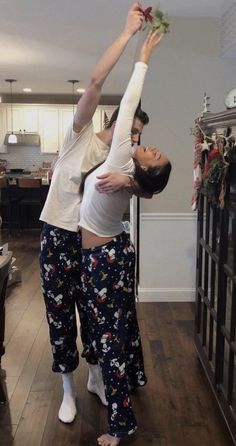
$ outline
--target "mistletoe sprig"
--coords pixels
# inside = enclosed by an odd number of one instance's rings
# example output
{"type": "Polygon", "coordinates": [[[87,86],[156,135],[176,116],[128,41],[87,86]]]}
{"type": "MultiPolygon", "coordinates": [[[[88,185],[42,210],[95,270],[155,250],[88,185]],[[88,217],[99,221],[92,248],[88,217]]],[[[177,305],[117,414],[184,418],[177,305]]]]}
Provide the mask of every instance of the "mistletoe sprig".
{"type": "Polygon", "coordinates": [[[152,22],[151,23],[152,30],[154,31],[159,28],[162,33],[166,33],[169,32],[170,22],[170,20],[167,14],[165,14],[158,9],[157,8],[154,12],[154,17],[152,22]]]}
{"type": "Polygon", "coordinates": [[[141,8],[143,14],[145,19],[145,21],[149,26],[152,31],[158,30],[159,28],[161,33],[165,33],[169,32],[170,23],[171,23],[169,18],[167,14],[165,14],[158,8],[152,12],[152,7],[149,7],[145,9],[145,10],[141,8]]]}

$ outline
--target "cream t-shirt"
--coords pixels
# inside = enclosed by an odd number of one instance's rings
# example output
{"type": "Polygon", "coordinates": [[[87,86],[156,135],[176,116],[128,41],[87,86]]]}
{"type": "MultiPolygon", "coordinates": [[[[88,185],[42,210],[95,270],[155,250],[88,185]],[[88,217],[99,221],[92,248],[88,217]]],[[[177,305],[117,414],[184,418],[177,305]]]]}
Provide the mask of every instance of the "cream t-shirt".
{"type": "Polygon", "coordinates": [[[74,132],[71,124],[68,130],[62,147],[59,153],[59,157],[56,163],[53,174],[51,183],[45,204],[40,217],[41,221],[66,230],[76,232],[78,227],[81,197],[79,195],[79,188],[81,180],[81,175],[97,164],[105,160],[109,151],[109,147],[98,138],[94,132],[92,120],[78,133],[74,132]]]}
{"type": "Polygon", "coordinates": [[[124,189],[111,194],[98,193],[95,188],[95,184],[97,181],[97,176],[107,172],[116,172],[122,174],[131,175],[134,171],[134,163],[132,158],[131,131],[134,115],[140,99],[145,76],[147,69],[147,65],[141,62],[137,62],[125,93],[121,102],[118,116],[114,132],[110,151],[106,161],[86,178],[84,194],[80,209],[80,219],[79,226],[88,230],[101,237],[112,237],[121,233],[123,229],[122,222],[123,215],[126,210],[131,195],[124,189]]]}

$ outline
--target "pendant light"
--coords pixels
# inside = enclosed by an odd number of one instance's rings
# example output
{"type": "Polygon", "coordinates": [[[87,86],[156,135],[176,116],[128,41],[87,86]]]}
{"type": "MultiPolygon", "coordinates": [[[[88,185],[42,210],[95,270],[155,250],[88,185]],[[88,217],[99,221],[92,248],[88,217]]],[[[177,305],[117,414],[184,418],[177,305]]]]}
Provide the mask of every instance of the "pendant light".
{"type": "Polygon", "coordinates": [[[14,135],[13,128],[13,100],[12,87],[12,83],[17,81],[15,80],[17,79],[6,79],[4,80],[10,84],[10,88],[11,104],[11,133],[8,138],[8,143],[12,144],[16,144],[17,142],[17,137],[15,133],[14,135]]]}
{"type": "Polygon", "coordinates": [[[75,97],[75,90],[74,92],[75,88],[75,83],[79,83],[79,80],[74,80],[74,79],[72,80],[68,80],[68,82],[72,84],[72,96],[73,100],[72,98],[73,102],[73,115],[74,117],[74,113],[75,97]]]}

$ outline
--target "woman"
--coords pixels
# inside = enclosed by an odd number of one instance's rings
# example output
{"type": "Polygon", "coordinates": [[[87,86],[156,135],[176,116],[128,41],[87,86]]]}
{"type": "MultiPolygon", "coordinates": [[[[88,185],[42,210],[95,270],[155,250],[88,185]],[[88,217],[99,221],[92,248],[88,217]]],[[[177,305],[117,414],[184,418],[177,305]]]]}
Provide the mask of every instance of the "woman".
{"type": "MultiPolygon", "coordinates": [[[[134,3],[128,12],[126,21],[122,30],[113,42],[106,50],[94,68],[85,91],[77,105],[73,123],[68,130],[55,167],[49,192],[40,218],[44,223],[41,238],[40,265],[42,284],[53,355],[53,372],[60,373],[62,377],[63,389],[63,397],[58,416],[63,423],[72,423],[77,413],[75,389],[73,378],[73,373],[79,364],[79,357],[76,340],[77,336],[76,311],[80,292],[80,274],[81,238],[78,226],[80,207],[79,187],[81,179],[81,172],[87,172],[90,168],[106,158],[112,138],[114,125],[95,134],[92,122],[92,117],[100,100],[103,84],[133,36],[138,32],[143,22],[143,16],[138,3],[134,3]]],[[[104,404],[105,402],[102,378],[99,375],[100,369],[93,361],[89,366],[89,377],[88,386],[90,391],[96,392],[104,404]]],[[[81,325],[81,336],[84,344],[88,345],[86,331],[82,326],[87,317],[80,313],[81,325]]],[[[142,123],[138,118],[137,122],[142,129],[142,123]]]]}
{"type": "Polygon", "coordinates": [[[142,192],[151,194],[161,192],[168,182],[171,166],[166,156],[154,147],[145,148],[138,146],[132,158],[131,131],[133,117],[140,99],[147,66],[153,50],[161,42],[162,36],[159,32],[150,32],[141,49],[139,61],[136,65],[128,86],[121,103],[120,109],[114,133],[110,152],[104,164],[86,176],[83,199],[81,204],[80,225],[82,232],[82,281],[83,295],[80,302],[82,312],[86,312],[88,320],[88,334],[98,358],[101,367],[106,390],[106,396],[108,403],[108,416],[109,432],[98,438],[98,443],[103,446],[116,446],[122,438],[134,432],[137,427],[129,396],[129,388],[145,385],[146,381],[143,362],[142,351],[136,314],[134,290],[134,266],[135,258],[133,246],[122,228],[122,217],[131,196],[127,190],[122,190],[112,194],[99,194],[95,187],[97,177],[109,170],[128,175],[133,174],[135,184],[140,188],[142,192]]]}

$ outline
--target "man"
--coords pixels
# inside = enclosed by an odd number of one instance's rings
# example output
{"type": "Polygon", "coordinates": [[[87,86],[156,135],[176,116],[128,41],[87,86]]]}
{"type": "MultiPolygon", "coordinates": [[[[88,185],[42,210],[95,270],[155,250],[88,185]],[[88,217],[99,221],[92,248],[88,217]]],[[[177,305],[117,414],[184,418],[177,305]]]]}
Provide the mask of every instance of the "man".
{"type": "MultiPolygon", "coordinates": [[[[115,122],[96,135],[93,129],[92,118],[100,99],[103,84],[108,75],[119,59],[129,41],[141,27],[143,22],[143,16],[138,3],[134,3],[128,13],[126,23],[122,32],[105,52],[96,66],[91,76],[85,91],[78,103],[75,114],[73,125],[69,128],[63,145],[59,153],[59,158],[55,167],[49,192],[40,218],[44,223],[41,238],[40,264],[42,285],[50,334],[50,341],[52,346],[53,360],[52,371],[61,373],[62,377],[64,393],[58,416],[62,422],[69,423],[73,421],[76,415],[75,393],[73,379],[73,371],[78,367],[79,359],[76,341],[77,333],[75,309],[79,297],[80,283],[81,236],[78,230],[80,199],[78,192],[82,174],[106,158],[112,139],[115,122]]],[[[105,405],[106,403],[102,378],[99,366],[95,364],[89,366],[88,389],[97,394],[105,405]]],[[[142,123],[139,116],[134,122],[134,129],[133,140],[135,143],[141,132],[144,123],[142,123]]],[[[124,187],[127,183],[128,177],[121,176],[115,187],[124,187]]],[[[83,322],[81,324],[82,339],[86,339],[86,334],[83,330],[83,322]]],[[[85,320],[87,315],[82,315],[81,320],[85,320]]]]}

